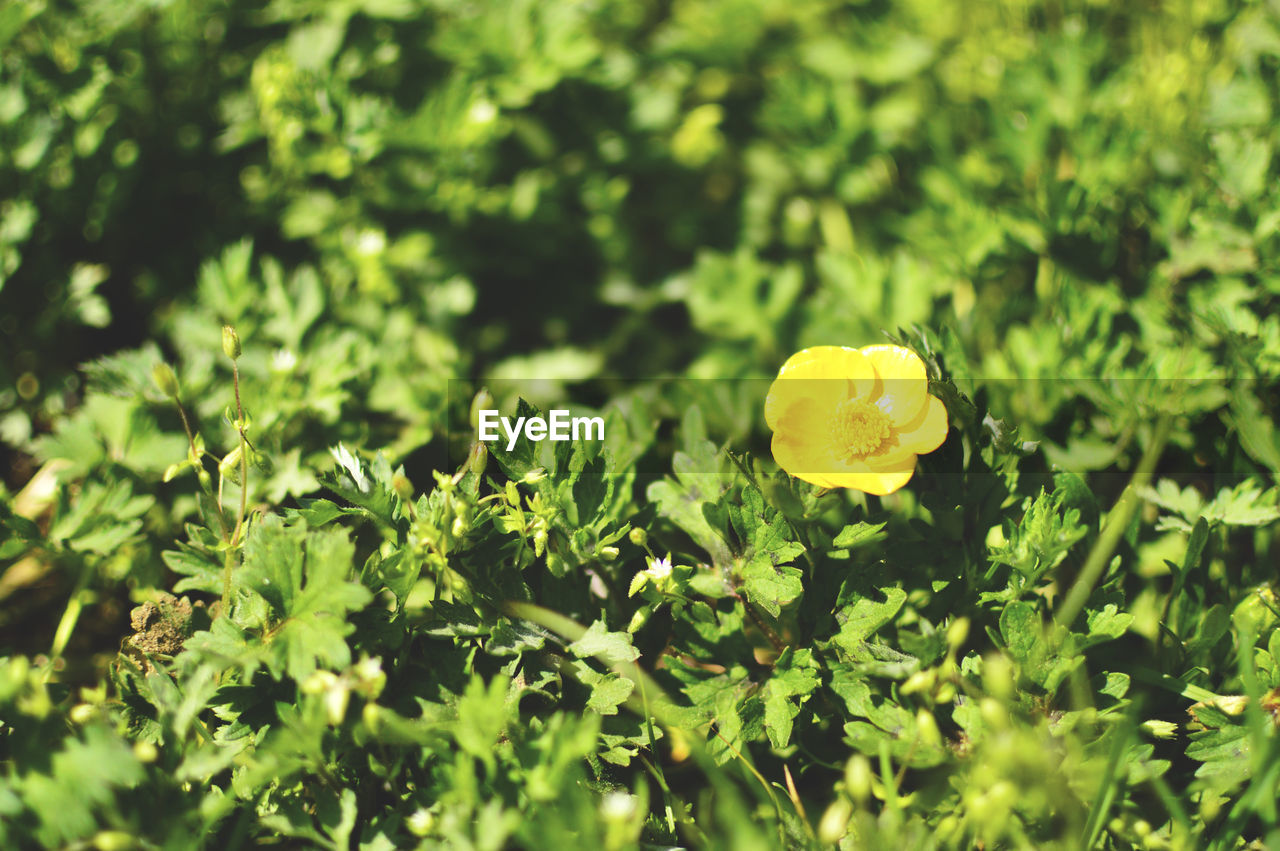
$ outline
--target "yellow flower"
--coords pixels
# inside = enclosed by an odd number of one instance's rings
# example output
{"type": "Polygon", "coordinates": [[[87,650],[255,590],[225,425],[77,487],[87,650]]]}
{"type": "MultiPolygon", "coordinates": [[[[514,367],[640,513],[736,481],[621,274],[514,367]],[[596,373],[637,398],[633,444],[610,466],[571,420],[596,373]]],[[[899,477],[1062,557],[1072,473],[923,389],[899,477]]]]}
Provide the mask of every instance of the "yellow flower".
{"type": "Polygon", "coordinates": [[[836,346],[818,346],[802,350],[788,359],[771,386],[765,404],[766,421],[773,432],[772,449],[776,462],[790,474],[821,487],[847,487],[878,495],[893,493],[908,482],[914,471],[917,457],[940,447],[948,432],[947,410],[939,399],[929,395],[925,366],[918,356],[906,348],[890,345],[874,345],[858,349],[836,346]]]}

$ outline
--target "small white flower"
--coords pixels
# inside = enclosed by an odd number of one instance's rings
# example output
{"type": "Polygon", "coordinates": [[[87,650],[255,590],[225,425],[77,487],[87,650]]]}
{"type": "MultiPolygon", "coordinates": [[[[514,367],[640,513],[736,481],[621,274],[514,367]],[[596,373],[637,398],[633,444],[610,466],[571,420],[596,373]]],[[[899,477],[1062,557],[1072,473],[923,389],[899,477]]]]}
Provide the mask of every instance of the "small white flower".
{"type": "Polygon", "coordinates": [[[297,366],[297,355],[287,348],[281,348],[274,352],[272,358],[272,369],[277,372],[290,372],[297,366]]]}
{"type": "Polygon", "coordinates": [[[469,119],[474,123],[478,125],[484,125],[493,121],[498,116],[498,109],[493,103],[486,100],[479,100],[470,107],[468,114],[469,119]]]}
{"type": "Polygon", "coordinates": [[[431,832],[435,827],[436,819],[435,814],[428,810],[420,807],[407,818],[407,826],[411,832],[419,836],[424,836],[431,832]]]}
{"type": "Polygon", "coordinates": [[[366,228],[360,232],[356,239],[355,246],[355,253],[361,257],[373,257],[379,255],[386,249],[387,243],[386,236],[382,231],[370,228],[366,228]]]}
{"type": "Polygon", "coordinates": [[[637,799],[633,796],[624,792],[614,791],[604,796],[600,804],[601,814],[606,821],[620,822],[630,820],[636,813],[638,805],[637,799]]]}
{"type": "Polygon", "coordinates": [[[672,572],[672,567],[670,558],[662,558],[660,559],[651,559],[649,568],[645,571],[651,579],[657,580],[664,579],[670,576],[672,572]]]}

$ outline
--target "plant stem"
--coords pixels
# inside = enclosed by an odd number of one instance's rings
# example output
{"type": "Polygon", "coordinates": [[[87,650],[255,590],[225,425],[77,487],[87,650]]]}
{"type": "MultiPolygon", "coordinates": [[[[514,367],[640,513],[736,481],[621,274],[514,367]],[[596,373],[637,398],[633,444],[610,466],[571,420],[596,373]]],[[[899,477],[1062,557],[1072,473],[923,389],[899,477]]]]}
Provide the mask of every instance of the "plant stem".
{"type": "MultiPolygon", "coordinates": [[[[236,402],[237,416],[236,425],[239,441],[241,475],[240,490],[240,502],[237,520],[224,560],[223,588],[221,607],[221,612],[226,615],[229,611],[233,571],[237,560],[236,548],[240,541],[247,511],[247,466],[246,439],[244,431],[244,415],[239,386],[238,365],[233,358],[233,385],[236,402]]],[[[221,507],[221,478],[219,484],[219,510],[221,507]]]]}
{"type": "Polygon", "coordinates": [[[90,572],[88,567],[82,564],[76,584],[57,626],[49,655],[49,663],[42,676],[42,681],[47,682],[52,675],[56,663],[68,644],[83,609],[90,572]]]}
{"type": "Polygon", "coordinates": [[[189,422],[185,409],[179,397],[174,397],[174,403],[178,410],[185,433],[188,439],[190,451],[193,458],[197,458],[198,456],[194,438],[194,434],[189,422]]]}
{"type": "Polygon", "coordinates": [[[785,649],[786,645],[773,629],[769,625],[743,593],[739,598],[744,607],[744,611],[769,642],[775,651],[780,653],[785,649]]]}
{"type": "Polygon", "coordinates": [[[237,409],[237,428],[239,439],[241,474],[241,486],[240,503],[236,526],[231,543],[233,547],[238,543],[242,532],[247,510],[247,463],[246,440],[244,428],[244,416],[239,386],[238,364],[233,360],[233,384],[237,409]]]}
{"type": "Polygon", "coordinates": [[[1164,414],[1157,422],[1153,436],[1129,483],[1113,508],[1078,577],[1054,616],[1055,624],[1067,629],[1083,609],[1086,602],[1110,561],[1141,500],[1137,492],[1150,482],[1157,462],[1170,435],[1173,417],[1164,414]]]}

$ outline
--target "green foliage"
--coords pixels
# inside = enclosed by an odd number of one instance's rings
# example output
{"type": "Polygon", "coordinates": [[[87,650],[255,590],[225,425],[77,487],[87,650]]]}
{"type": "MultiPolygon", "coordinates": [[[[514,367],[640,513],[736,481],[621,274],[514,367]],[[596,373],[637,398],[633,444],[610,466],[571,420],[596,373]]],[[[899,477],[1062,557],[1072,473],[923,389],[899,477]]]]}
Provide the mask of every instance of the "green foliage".
{"type": "Polygon", "coordinates": [[[1221,849],[1280,845],[1280,617],[1274,566],[1280,543],[1278,124],[1280,12],[1267,1],[1165,4],[630,2],[16,0],[0,5],[0,818],[2,847],[217,848],[264,844],[331,848],[776,847],[1221,849]],[[950,435],[894,496],[821,491],[786,475],[771,461],[761,399],[780,362],[803,345],[878,343],[884,336],[919,353],[949,416],[950,435]],[[554,405],[604,420],[605,439],[477,444],[469,405],[532,418],[554,405]]]}

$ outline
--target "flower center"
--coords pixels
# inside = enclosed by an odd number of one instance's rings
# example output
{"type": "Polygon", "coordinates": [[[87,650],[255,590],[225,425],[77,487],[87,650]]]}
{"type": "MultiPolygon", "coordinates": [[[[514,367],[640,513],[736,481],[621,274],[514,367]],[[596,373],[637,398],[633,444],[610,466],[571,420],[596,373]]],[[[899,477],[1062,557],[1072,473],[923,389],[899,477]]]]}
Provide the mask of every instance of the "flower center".
{"type": "Polygon", "coordinates": [[[891,423],[888,415],[870,402],[860,399],[848,399],[837,408],[832,428],[832,434],[837,450],[845,461],[870,456],[882,448],[891,435],[891,423]]]}

